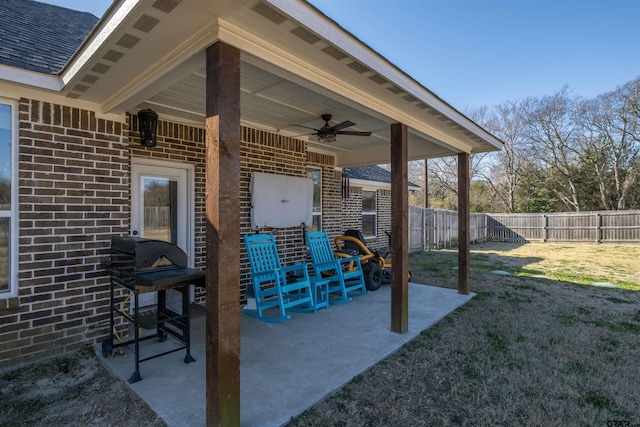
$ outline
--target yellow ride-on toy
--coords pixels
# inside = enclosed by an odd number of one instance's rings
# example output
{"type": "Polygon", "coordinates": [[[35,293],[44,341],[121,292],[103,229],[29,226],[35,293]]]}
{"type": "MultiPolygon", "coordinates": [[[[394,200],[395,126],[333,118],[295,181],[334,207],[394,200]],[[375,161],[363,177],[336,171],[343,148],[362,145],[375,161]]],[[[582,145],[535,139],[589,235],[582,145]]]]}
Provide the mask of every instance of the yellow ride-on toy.
{"type": "Polygon", "coordinates": [[[346,230],[344,235],[335,237],[334,241],[336,249],[336,255],[344,254],[351,256],[355,256],[359,255],[365,281],[366,288],[373,291],[377,290],[383,283],[389,283],[391,276],[391,260],[388,249],[371,250],[366,246],[364,237],[360,230],[346,230]]]}

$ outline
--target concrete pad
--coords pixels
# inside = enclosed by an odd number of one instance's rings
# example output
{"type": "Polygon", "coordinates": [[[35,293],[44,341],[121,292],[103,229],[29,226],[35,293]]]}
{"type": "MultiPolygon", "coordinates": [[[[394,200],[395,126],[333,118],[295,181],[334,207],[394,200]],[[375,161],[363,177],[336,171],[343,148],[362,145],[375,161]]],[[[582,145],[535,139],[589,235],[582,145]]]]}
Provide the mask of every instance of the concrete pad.
{"type": "MultiPolygon", "coordinates": [[[[454,290],[410,283],[409,288],[409,332],[403,335],[390,332],[390,286],[385,286],[371,294],[354,298],[351,302],[331,306],[316,313],[292,313],[292,319],[279,323],[266,323],[242,314],[241,322],[241,426],[281,426],[337,390],[353,378],[398,349],[417,335],[472,298],[474,294],[460,295],[454,290]]],[[[140,370],[142,381],[129,385],[170,427],[206,426],[205,399],[205,319],[200,309],[191,323],[193,363],[183,364],[185,351],[180,351],[141,363],[140,370]]],[[[100,358],[108,369],[126,381],[134,370],[133,353],[108,359],[100,358]]],[[[171,337],[165,344],[151,340],[141,344],[141,353],[170,345],[171,337]]]]}

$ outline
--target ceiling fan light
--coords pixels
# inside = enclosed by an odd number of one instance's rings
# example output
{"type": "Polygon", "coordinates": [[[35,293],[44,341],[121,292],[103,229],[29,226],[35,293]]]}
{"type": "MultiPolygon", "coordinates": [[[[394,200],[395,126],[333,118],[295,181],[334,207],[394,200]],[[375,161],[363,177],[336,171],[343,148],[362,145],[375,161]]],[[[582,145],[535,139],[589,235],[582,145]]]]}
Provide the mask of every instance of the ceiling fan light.
{"type": "Polygon", "coordinates": [[[324,142],[330,143],[331,142],[335,142],[336,140],[336,135],[332,134],[327,134],[325,137],[324,142]]]}

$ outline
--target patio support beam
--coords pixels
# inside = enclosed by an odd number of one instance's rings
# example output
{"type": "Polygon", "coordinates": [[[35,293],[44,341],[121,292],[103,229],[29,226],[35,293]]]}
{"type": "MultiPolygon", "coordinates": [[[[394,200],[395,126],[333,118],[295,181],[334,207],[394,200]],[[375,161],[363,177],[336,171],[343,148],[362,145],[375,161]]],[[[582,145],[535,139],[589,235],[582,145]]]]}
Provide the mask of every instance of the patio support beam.
{"type": "Polygon", "coordinates": [[[405,334],[408,330],[408,223],[408,129],[406,125],[401,123],[391,124],[390,134],[391,146],[391,248],[393,255],[391,293],[391,331],[405,334]]]}
{"type": "Polygon", "coordinates": [[[458,293],[468,295],[470,291],[470,154],[462,152],[458,154],[458,255],[458,293]]]}
{"type": "Polygon", "coordinates": [[[428,159],[424,159],[424,208],[427,209],[429,208],[428,181],[428,159]]]}
{"type": "Polygon", "coordinates": [[[238,196],[240,192],[240,51],[219,41],[206,49],[206,274],[206,426],[240,426],[240,297],[239,292],[240,270],[240,208],[238,196]]]}

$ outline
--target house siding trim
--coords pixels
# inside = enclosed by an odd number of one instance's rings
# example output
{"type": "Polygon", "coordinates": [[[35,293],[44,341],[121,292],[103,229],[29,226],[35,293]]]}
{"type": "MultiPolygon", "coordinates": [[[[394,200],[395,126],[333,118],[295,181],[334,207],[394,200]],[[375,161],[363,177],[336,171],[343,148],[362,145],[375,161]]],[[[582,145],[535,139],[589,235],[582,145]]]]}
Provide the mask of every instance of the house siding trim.
{"type": "MultiPolygon", "coordinates": [[[[10,124],[10,156],[9,160],[11,169],[10,182],[11,205],[8,211],[9,225],[8,234],[9,232],[8,247],[9,250],[7,263],[8,273],[8,290],[0,293],[0,310],[9,308],[9,306],[17,304],[18,288],[18,234],[19,212],[19,192],[18,188],[19,178],[18,156],[19,150],[19,104],[18,100],[4,98],[0,96],[0,104],[7,105],[10,109],[10,115],[9,120],[10,124]]],[[[2,218],[7,218],[7,215],[3,213],[2,218]]]]}

